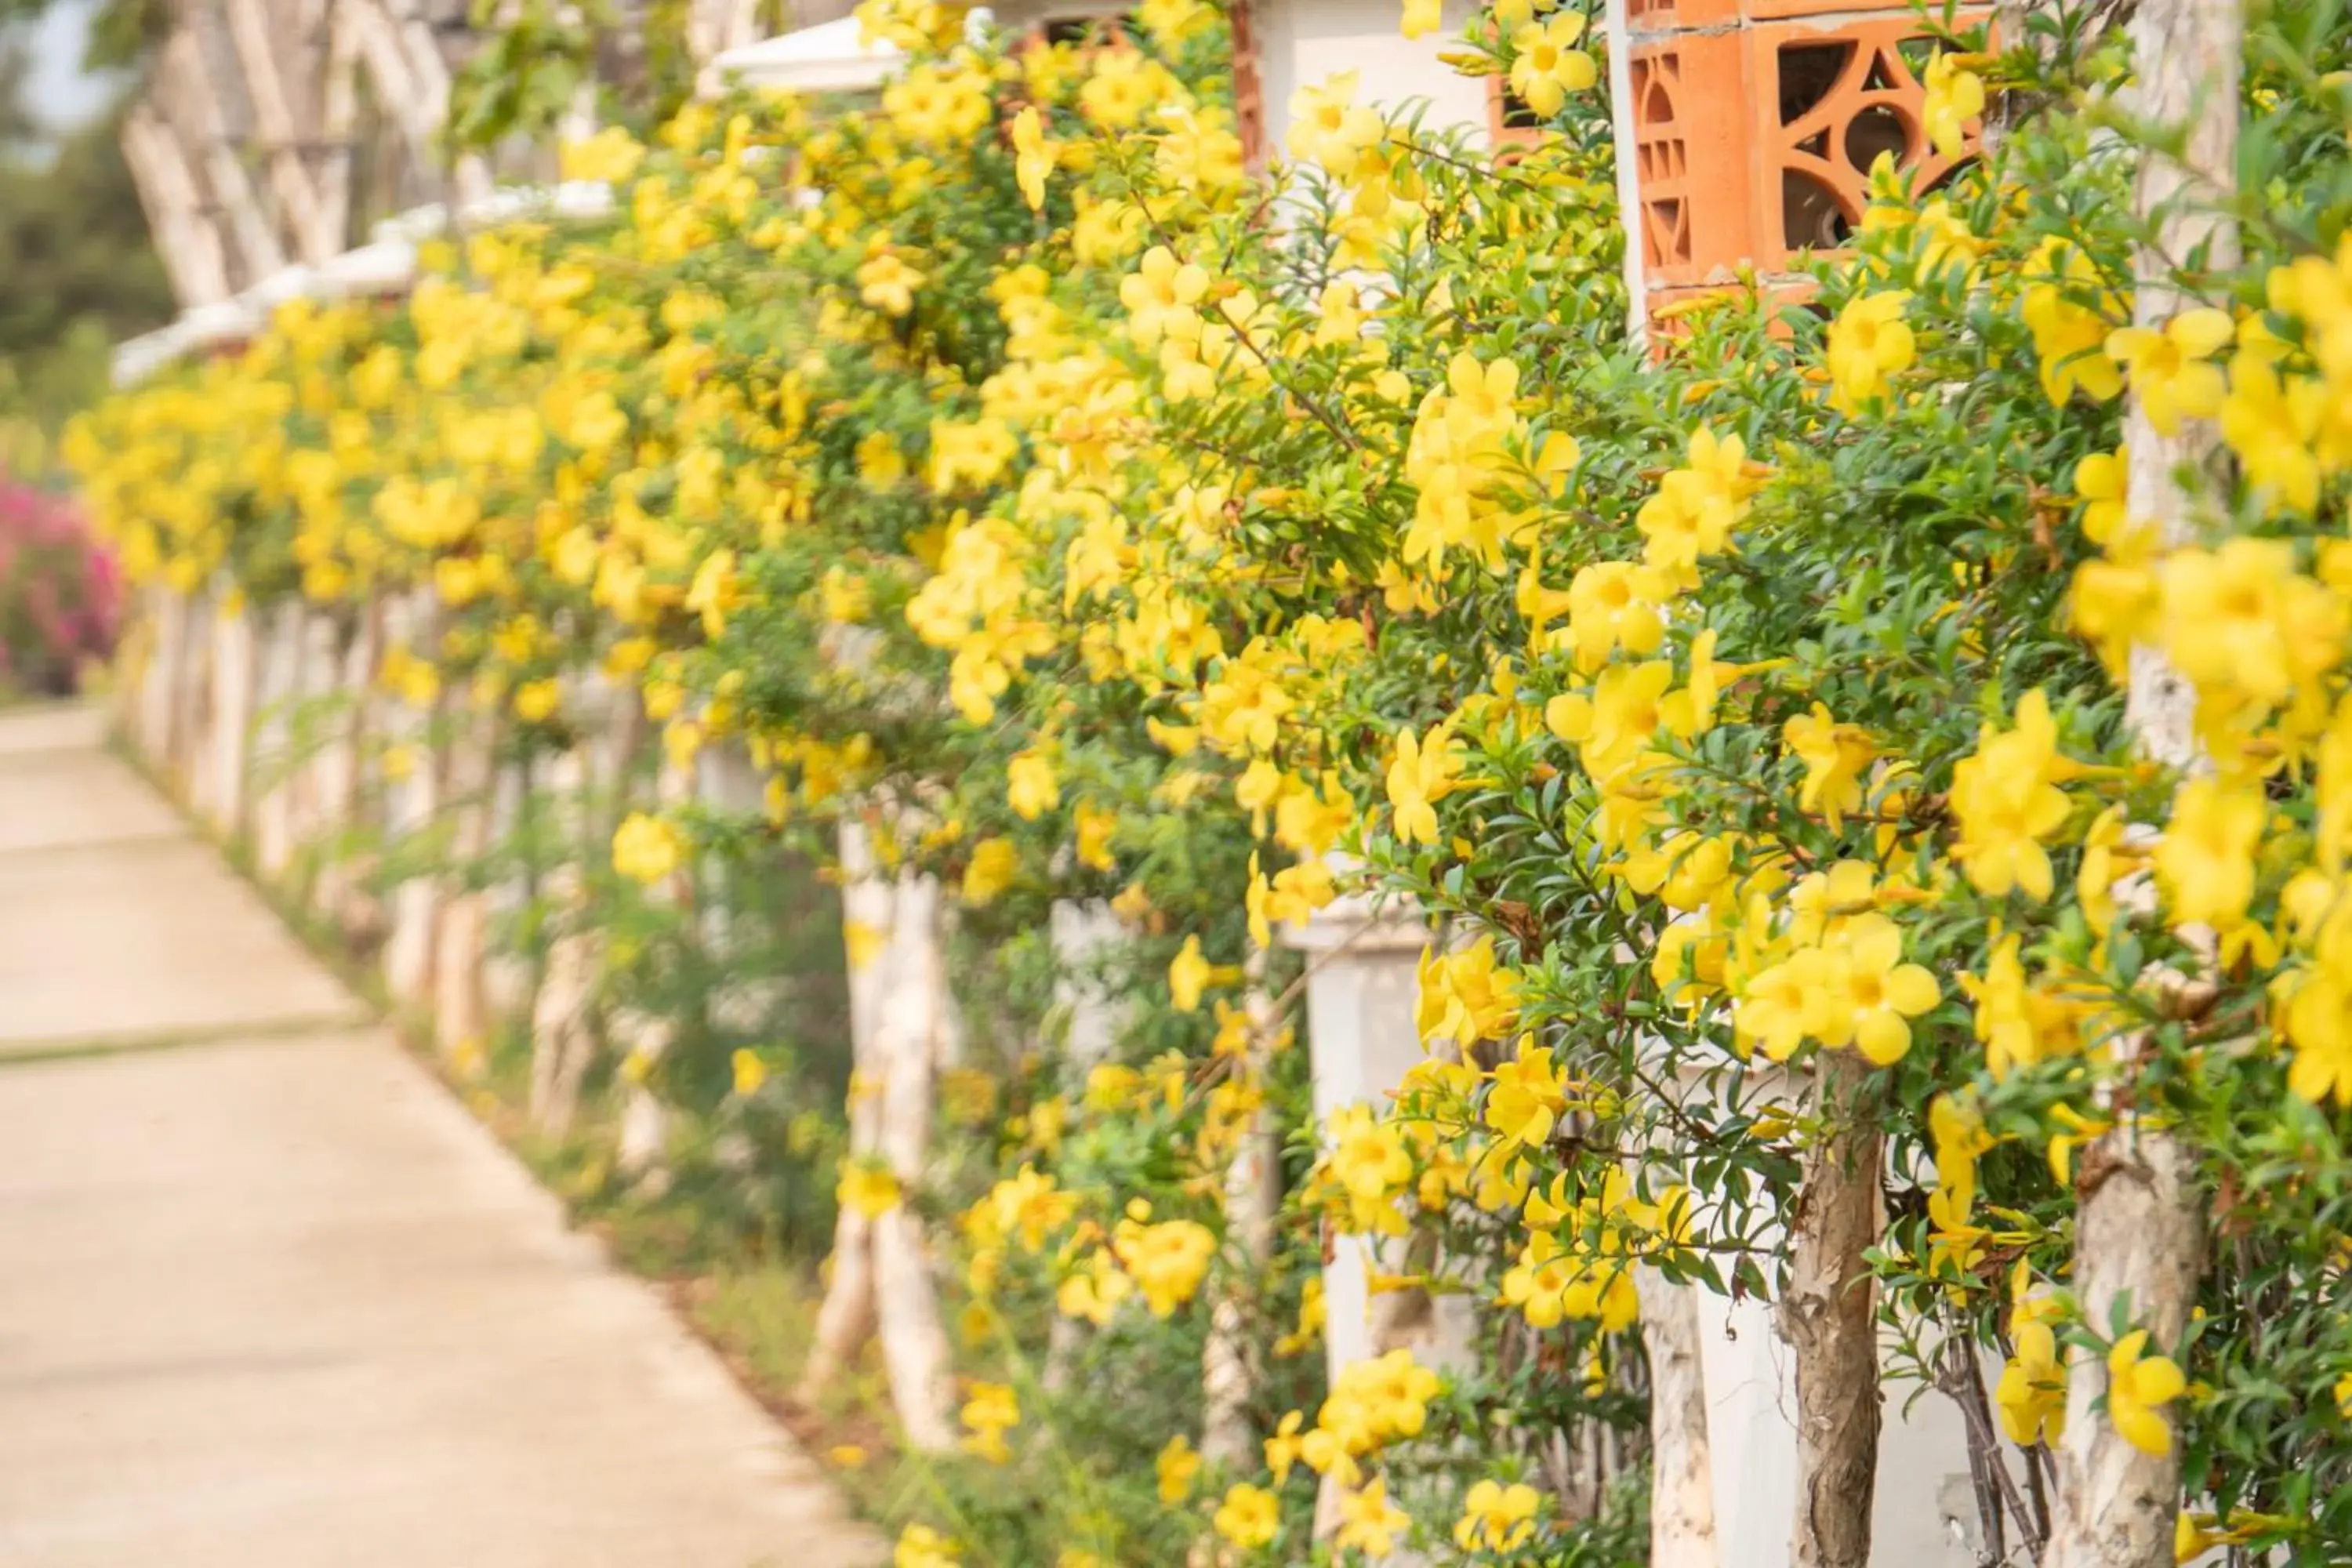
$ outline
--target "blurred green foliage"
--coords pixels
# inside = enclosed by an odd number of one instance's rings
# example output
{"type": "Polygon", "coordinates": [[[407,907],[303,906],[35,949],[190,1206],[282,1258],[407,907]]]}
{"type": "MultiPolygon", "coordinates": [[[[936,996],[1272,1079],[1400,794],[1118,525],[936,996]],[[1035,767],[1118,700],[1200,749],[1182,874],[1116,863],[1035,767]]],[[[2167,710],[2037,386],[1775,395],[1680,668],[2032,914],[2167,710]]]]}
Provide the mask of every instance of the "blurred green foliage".
{"type": "Polygon", "coordinates": [[[29,109],[24,30],[6,19],[27,9],[24,0],[0,0],[0,465],[19,472],[37,472],[44,465],[47,437],[68,415],[95,400],[107,389],[111,343],[166,322],[175,303],[152,245],[134,185],[120,154],[114,113],[58,134],[43,128],[29,109]]]}

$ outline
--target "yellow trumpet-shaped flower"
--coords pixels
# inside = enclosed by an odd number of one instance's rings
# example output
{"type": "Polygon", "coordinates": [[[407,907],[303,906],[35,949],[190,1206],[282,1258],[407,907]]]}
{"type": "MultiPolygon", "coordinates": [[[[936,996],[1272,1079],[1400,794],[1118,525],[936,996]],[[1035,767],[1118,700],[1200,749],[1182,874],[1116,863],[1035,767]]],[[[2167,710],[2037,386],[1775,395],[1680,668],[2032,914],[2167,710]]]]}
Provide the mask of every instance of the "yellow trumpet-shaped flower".
{"type": "Polygon", "coordinates": [[[2227,389],[2222,370],[2210,357],[2235,339],[2235,325],[2226,311],[2204,306],[2179,313],[2157,329],[2135,326],[2117,329],[2106,337],[2107,356],[2123,366],[2151,425],[2162,435],[2176,435],[2184,418],[2210,416],[2221,408],[2227,389]]]}
{"type": "Polygon", "coordinates": [[[1964,58],[1947,51],[1935,55],[1924,71],[1925,96],[1921,112],[1923,130],[1939,155],[1948,160],[1959,158],[1963,150],[1966,122],[1983,115],[1987,94],[1982,78],[1968,68],[1964,58]]]}
{"type": "Polygon", "coordinates": [[[615,830],[612,848],[613,868],[623,876],[649,887],[677,872],[685,857],[685,842],[677,828],[667,821],[641,813],[632,813],[615,830]]]}
{"type": "Polygon", "coordinates": [[[1045,137],[1039,110],[1033,105],[1024,108],[1015,117],[1013,128],[1016,179],[1024,199],[1033,211],[1042,211],[1045,195],[1045,180],[1055,165],[1058,152],[1045,137]]]}
{"type": "Polygon", "coordinates": [[[1882,394],[1888,378],[1911,365],[1916,356],[1915,337],[1903,317],[1911,296],[1908,290],[1894,289],[1859,297],[1845,306],[1828,331],[1824,356],[1832,383],[1831,407],[1850,416],[1882,394]]]}
{"type": "Polygon", "coordinates": [[[1280,1528],[1279,1502],[1272,1492],[1245,1482],[1230,1487],[1211,1521],[1218,1534],[1231,1544],[1247,1551],[1271,1544],[1280,1528]]]}
{"type": "Polygon", "coordinates": [[[2120,1436],[2144,1453],[2161,1457],[2172,1451],[2172,1426],[2160,1411],[2187,1389],[2186,1378],[2178,1365],[2166,1356],[2143,1354],[2149,1336],[2146,1330],[2135,1330],[2116,1342],[2107,1353],[2109,1420],[2120,1436]]]}
{"type": "Polygon", "coordinates": [[[2003,1428],[2011,1440],[2025,1447],[2041,1441],[2054,1446],[2063,1435],[2067,1391],[2066,1372],[2051,1326],[2034,1320],[2014,1325],[2015,1355],[2006,1363],[1994,1394],[2003,1428]]]}
{"type": "Polygon", "coordinates": [[[1570,93],[1589,89],[1597,80],[1597,67],[1590,55],[1575,47],[1583,36],[1587,21],[1581,13],[1568,11],[1558,14],[1548,22],[1522,26],[1511,37],[1514,58],[1508,77],[1513,89],[1537,116],[1547,120],[1559,113],[1570,93]]]}
{"type": "Polygon", "coordinates": [[[1463,765],[1456,741],[1443,722],[1433,728],[1426,738],[1418,737],[1409,729],[1399,730],[1394,755],[1386,773],[1386,790],[1393,811],[1396,836],[1405,844],[1435,843],[1438,834],[1433,804],[1453,791],[1463,765]]]}
{"type": "Polygon", "coordinates": [[[1455,1542],[1464,1552],[1511,1552],[1523,1545],[1533,1533],[1541,1497],[1534,1487],[1517,1482],[1507,1485],[1483,1479],[1473,1486],[1465,1500],[1465,1510],[1453,1532],[1455,1542]]]}

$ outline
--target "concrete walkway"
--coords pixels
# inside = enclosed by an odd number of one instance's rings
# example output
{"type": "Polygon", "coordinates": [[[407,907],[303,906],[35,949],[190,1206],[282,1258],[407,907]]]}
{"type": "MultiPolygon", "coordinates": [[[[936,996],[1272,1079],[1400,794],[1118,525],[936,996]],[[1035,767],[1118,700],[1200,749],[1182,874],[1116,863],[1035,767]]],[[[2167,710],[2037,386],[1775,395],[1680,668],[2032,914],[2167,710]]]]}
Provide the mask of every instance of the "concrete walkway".
{"type": "Polygon", "coordinates": [[[101,752],[92,715],[48,710],[0,716],[0,1565],[22,1568],[841,1568],[882,1561],[877,1538],[847,1521],[824,1477],[645,1287],[615,1272],[468,1115],[392,1042],[132,774],[101,752]]]}

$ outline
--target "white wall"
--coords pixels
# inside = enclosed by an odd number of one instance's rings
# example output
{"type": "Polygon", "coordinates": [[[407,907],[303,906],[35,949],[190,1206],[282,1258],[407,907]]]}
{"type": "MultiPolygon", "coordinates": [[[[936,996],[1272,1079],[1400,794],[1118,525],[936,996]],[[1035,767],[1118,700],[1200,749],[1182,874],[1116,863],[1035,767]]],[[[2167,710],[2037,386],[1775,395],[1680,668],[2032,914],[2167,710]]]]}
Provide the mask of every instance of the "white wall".
{"type": "Polygon", "coordinates": [[[1402,37],[1402,0],[1267,0],[1251,14],[1256,35],[1268,149],[1280,153],[1286,146],[1290,99],[1300,87],[1318,85],[1333,74],[1353,69],[1360,73],[1358,100],[1392,110],[1415,98],[1431,101],[1423,123],[1432,129],[1459,124],[1483,129],[1489,125],[1487,85],[1484,79],[1461,77],[1437,58],[1456,38],[1472,8],[1457,0],[1447,5],[1443,27],[1414,41],[1402,37]]]}

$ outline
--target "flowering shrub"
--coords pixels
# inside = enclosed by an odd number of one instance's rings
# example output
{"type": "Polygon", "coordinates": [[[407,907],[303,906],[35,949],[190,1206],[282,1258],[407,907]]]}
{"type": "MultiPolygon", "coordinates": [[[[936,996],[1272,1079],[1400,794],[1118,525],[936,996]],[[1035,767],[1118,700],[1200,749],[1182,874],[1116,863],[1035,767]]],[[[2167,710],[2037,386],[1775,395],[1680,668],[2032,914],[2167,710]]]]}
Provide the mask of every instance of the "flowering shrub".
{"type": "Polygon", "coordinates": [[[110,654],[121,613],[121,579],[111,552],[93,541],[82,512],[63,496],[0,476],[0,689],[58,695],[73,692],[85,664],[110,654]]]}
{"type": "MultiPolygon", "coordinates": [[[[1948,142],[1995,97],[2016,110],[1993,151],[1929,194],[1883,166],[1851,256],[1816,273],[1807,306],[1741,287],[1677,308],[1654,353],[1627,340],[1609,121],[1580,7],[1499,4],[1464,33],[1461,68],[1506,76],[1551,133],[1508,158],[1360,103],[1347,77],[1301,90],[1285,162],[1262,181],[1243,173],[1218,12],[1196,0],[1146,0],[1134,31],[1012,48],[943,6],[872,3],[866,15],[912,56],[877,110],[824,118],[796,103],[690,108],[649,147],[609,130],[571,156],[625,196],[609,228],[479,235],[392,314],[291,308],[251,350],[101,409],[74,445],[130,566],[186,589],[225,567],[256,605],[432,591],[438,626],[386,657],[381,680],[414,706],[494,716],[527,756],[572,748],[588,671],[634,690],[675,768],[726,740],[765,778],[757,821],[646,799],[616,819],[598,874],[658,892],[709,856],[869,847],[849,886],[945,889],[961,1053],[850,1077],[841,1222],[939,1241],[965,1384],[950,1402],[891,1358],[908,1441],[940,1453],[901,1563],[1351,1562],[1412,1547],[1487,1562],[1630,1561],[1669,1519],[1641,1463],[1680,1417],[1651,1397],[1694,1289],[1777,1301],[1805,1418],[1800,1531],[1867,1527],[1880,1385],[1960,1402],[1987,1533],[2064,1555],[2118,1475],[2149,1529],[2321,1559],[2352,1548],[2352,1321],[2342,1309],[2352,956],[2342,864],[2352,571],[2341,542],[2351,287],[2341,35],[2297,3],[2272,6],[2246,37],[2242,189],[2137,207],[2134,177],[2172,144],[2121,110],[2130,50],[2095,9],[2053,11],[2003,55],[1957,34],[1927,74],[1930,134],[1948,142]],[[1289,931],[1354,892],[1403,895],[1435,928],[1417,1014],[1428,1054],[1390,1100],[1314,1122],[1289,931]],[[1314,1365],[1326,1246],[1370,1257],[1384,1342],[1326,1384],[1314,1365]],[[1047,940],[1055,906],[1096,905],[1119,940],[1083,956],[1047,940]],[[1073,980],[1116,1004],[1108,1047],[1062,1042],[1073,980]],[[911,1135],[860,1145],[860,1120],[914,1104],[911,1135]],[[1478,1304],[1460,1344],[1427,1329],[1452,1300],[1478,1304]]],[[[757,1050],[690,1028],[622,1076],[712,1120],[768,1090],[757,1050]]],[[[908,944],[847,909],[852,988],[908,944]]]]}

